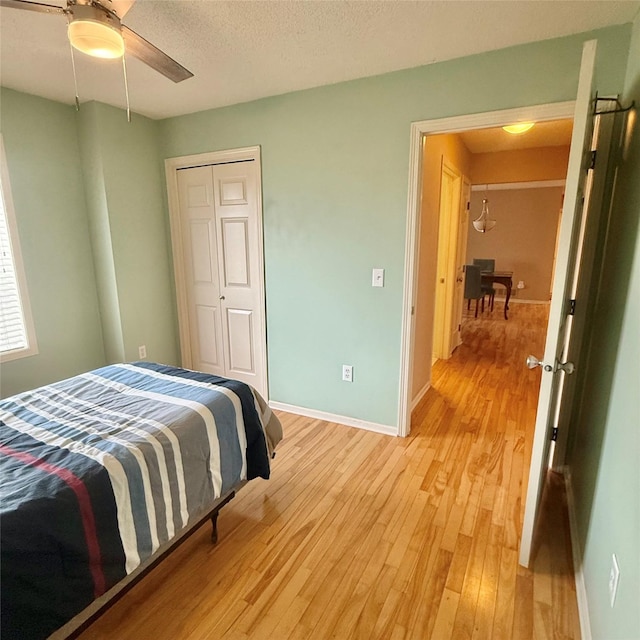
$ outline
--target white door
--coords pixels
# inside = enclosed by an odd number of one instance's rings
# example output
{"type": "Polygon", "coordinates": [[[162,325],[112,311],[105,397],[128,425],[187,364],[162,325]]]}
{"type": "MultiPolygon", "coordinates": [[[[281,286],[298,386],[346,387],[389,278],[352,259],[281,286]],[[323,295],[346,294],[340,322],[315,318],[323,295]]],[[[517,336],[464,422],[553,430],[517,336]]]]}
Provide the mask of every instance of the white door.
{"type": "Polygon", "coordinates": [[[563,363],[562,356],[570,336],[570,293],[573,287],[582,215],[588,208],[588,192],[584,189],[590,160],[593,124],[593,111],[595,92],[592,85],[597,41],[589,41],[584,44],[574,116],[574,128],[571,144],[554,279],[543,363],[543,368],[539,396],[520,550],[520,565],[529,566],[533,537],[541,494],[549,461],[549,451],[552,432],[558,415],[563,377],[567,375],[559,365],[563,363]]]}
{"type": "Polygon", "coordinates": [[[612,190],[615,185],[615,170],[612,179],[609,173],[610,152],[614,143],[619,150],[621,143],[620,136],[625,130],[619,125],[614,140],[614,128],[617,122],[624,121],[625,114],[612,115],[618,105],[615,100],[607,101],[599,99],[599,108],[604,111],[610,111],[609,115],[596,115],[594,121],[593,148],[598,150],[593,169],[589,171],[586,187],[588,207],[582,220],[578,240],[578,248],[574,281],[569,296],[576,301],[570,320],[571,330],[562,355],[562,361],[573,362],[577,375],[563,376],[560,407],[557,415],[556,438],[552,453],[552,468],[559,470],[564,466],[568,432],[572,420],[576,420],[574,403],[583,365],[588,357],[589,345],[585,341],[585,330],[598,294],[592,291],[595,279],[599,277],[605,255],[598,247],[602,243],[599,230],[608,226],[612,190]]]}
{"type": "Polygon", "coordinates": [[[190,341],[188,354],[183,354],[184,364],[197,370],[225,377],[221,305],[218,272],[218,244],[213,191],[212,166],[179,170],[177,175],[180,210],[181,234],[183,242],[184,266],[190,341]]]}
{"type": "Polygon", "coordinates": [[[261,262],[261,222],[256,161],[247,161],[177,169],[177,179],[185,290],[189,332],[188,353],[182,353],[186,366],[217,375],[237,379],[250,384],[266,397],[266,360],[263,346],[264,326],[264,299],[261,262]]]}
{"type": "Polygon", "coordinates": [[[463,176],[462,183],[461,197],[459,201],[459,214],[457,222],[457,229],[455,234],[456,244],[456,250],[455,277],[453,297],[453,309],[451,331],[451,339],[452,351],[461,344],[461,329],[464,299],[464,279],[465,275],[464,270],[466,259],[466,255],[468,235],[468,218],[470,203],[471,186],[469,180],[463,176]]]}
{"type": "Polygon", "coordinates": [[[437,275],[434,326],[434,343],[433,354],[436,359],[448,359],[458,342],[452,342],[454,336],[452,330],[454,315],[454,296],[456,281],[456,259],[458,226],[460,206],[460,194],[461,176],[458,170],[443,159],[441,173],[438,240],[437,275]]]}

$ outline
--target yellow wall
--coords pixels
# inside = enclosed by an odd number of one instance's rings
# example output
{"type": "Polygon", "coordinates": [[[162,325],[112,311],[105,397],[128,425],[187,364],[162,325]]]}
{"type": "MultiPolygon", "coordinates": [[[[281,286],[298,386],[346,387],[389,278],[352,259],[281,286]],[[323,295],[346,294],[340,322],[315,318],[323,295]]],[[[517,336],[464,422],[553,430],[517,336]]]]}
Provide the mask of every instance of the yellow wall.
{"type": "Polygon", "coordinates": [[[567,168],[569,152],[569,146],[554,146],[541,148],[473,154],[471,162],[470,176],[473,184],[486,184],[554,180],[565,179],[567,168]]]}

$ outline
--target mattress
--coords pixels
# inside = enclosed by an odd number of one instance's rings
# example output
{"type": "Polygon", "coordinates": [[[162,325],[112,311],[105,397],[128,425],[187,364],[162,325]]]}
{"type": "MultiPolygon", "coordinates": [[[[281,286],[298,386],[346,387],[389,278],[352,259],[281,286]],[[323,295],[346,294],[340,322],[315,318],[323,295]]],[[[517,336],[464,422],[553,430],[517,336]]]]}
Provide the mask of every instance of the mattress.
{"type": "Polygon", "coordinates": [[[153,363],[135,363],[108,366],[0,401],[0,451],[1,497],[0,518],[2,638],[45,638],[126,576],[197,519],[225,493],[244,482],[258,477],[269,479],[271,454],[282,436],[280,424],[256,391],[242,382],[153,363]]]}

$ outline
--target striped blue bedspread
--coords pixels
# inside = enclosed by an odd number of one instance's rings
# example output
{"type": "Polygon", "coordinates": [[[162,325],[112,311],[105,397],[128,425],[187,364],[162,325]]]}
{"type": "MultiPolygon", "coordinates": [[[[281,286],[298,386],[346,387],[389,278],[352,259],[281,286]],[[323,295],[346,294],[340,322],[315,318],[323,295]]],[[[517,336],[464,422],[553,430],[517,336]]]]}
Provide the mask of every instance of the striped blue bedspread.
{"type": "Polygon", "coordinates": [[[188,524],[201,517],[218,497],[244,480],[269,476],[269,458],[265,428],[268,410],[251,388],[240,382],[148,362],[109,366],[0,401],[1,540],[2,616],[3,638],[44,638],[110,588],[188,524]]]}

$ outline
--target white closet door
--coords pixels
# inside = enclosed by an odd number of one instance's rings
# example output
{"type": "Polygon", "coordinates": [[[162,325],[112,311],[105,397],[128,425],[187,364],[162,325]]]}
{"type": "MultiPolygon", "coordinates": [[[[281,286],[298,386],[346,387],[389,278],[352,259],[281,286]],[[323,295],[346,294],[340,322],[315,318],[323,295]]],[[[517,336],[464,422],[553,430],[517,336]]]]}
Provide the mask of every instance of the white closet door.
{"type": "Polygon", "coordinates": [[[195,369],[248,382],[266,397],[266,380],[264,292],[261,263],[261,226],[258,175],[255,161],[247,161],[178,170],[181,228],[189,321],[191,366],[195,369]]]}
{"type": "Polygon", "coordinates": [[[218,257],[214,200],[211,167],[199,167],[177,171],[180,206],[181,227],[190,339],[190,366],[197,370],[221,376],[225,375],[221,305],[218,272],[218,257]]]}
{"type": "Polygon", "coordinates": [[[218,266],[224,341],[223,345],[227,376],[245,381],[261,391],[265,385],[265,365],[261,343],[264,320],[264,306],[262,302],[262,290],[259,242],[260,234],[257,175],[255,162],[243,162],[217,165],[213,167],[214,194],[216,215],[218,244],[218,266]]]}

